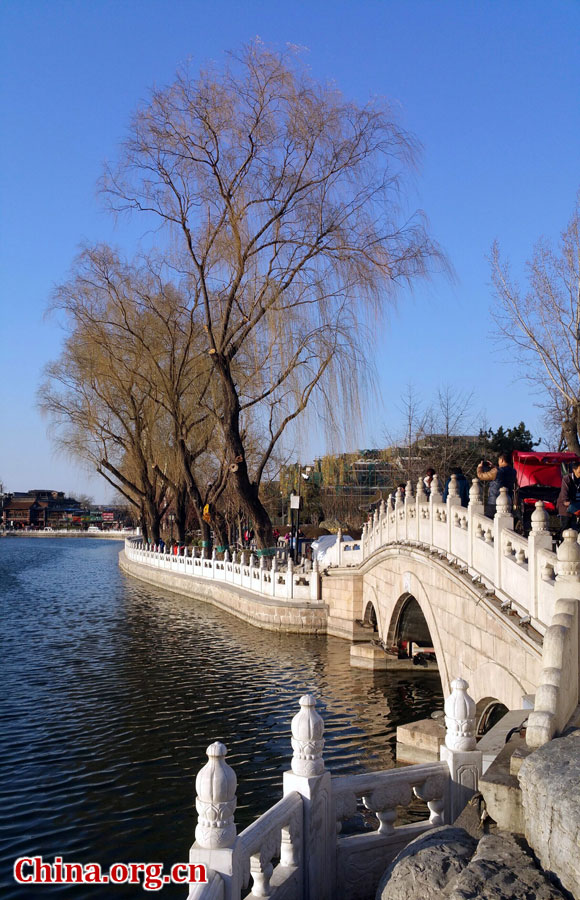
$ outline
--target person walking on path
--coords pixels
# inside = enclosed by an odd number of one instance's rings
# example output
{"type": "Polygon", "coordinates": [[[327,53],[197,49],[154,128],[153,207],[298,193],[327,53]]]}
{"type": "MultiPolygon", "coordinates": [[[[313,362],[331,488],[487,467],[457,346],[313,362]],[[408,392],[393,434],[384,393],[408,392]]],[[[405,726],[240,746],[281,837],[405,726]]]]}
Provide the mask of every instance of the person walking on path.
{"type": "Polygon", "coordinates": [[[513,503],[513,493],[516,480],[516,474],[515,470],[511,465],[511,460],[507,453],[503,452],[498,455],[498,462],[497,466],[493,466],[487,461],[481,460],[477,468],[477,478],[481,481],[486,482],[490,482],[488,496],[485,506],[484,514],[488,517],[494,518],[496,510],[496,502],[502,487],[506,487],[511,502],[513,503]]]}

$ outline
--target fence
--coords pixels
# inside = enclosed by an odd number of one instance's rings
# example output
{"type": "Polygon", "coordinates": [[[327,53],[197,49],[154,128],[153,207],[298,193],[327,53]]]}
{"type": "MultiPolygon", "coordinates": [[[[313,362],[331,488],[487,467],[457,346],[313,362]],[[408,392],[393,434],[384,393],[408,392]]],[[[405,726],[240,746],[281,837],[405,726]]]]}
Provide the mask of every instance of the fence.
{"type": "Polygon", "coordinates": [[[126,556],[132,561],[156,568],[182,574],[221,582],[242,588],[265,597],[316,603],[320,601],[320,579],[318,563],[314,562],[309,570],[296,569],[290,557],[283,568],[276,556],[270,562],[261,556],[258,561],[254,555],[246,551],[230,554],[227,550],[223,559],[218,558],[214,549],[211,558],[206,558],[203,550],[198,553],[194,547],[189,554],[185,547],[176,555],[161,549],[156,544],[149,550],[138,540],[128,540],[125,547],[126,556]]]}
{"type": "Polygon", "coordinates": [[[189,861],[208,866],[208,883],[191,886],[188,900],[239,900],[243,896],[281,900],[365,900],[373,894],[384,871],[396,854],[417,836],[456,817],[478,785],[482,759],[475,742],[475,703],[467,694],[468,683],[457,678],[445,703],[446,739],[439,762],[347,776],[333,776],[326,770],[323,757],[324,725],[311,694],[300,698],[300,709],[291,724],[293,754],[290,771],[283,773],[283,798],[238,835],[234,822],[237,781],[234,771],[225,761],[227,748],[217,741],[207,749],[208,761],[196,778],[196,806],[199,817],[189,861]],[[361,806],[375,817],[375,830],[342,835],[342,823],[352,818],[361,806]],[[425,818],[410,824],[398,824],[399,812],[409,806],[415,797],[425,804],[425,818]]]}

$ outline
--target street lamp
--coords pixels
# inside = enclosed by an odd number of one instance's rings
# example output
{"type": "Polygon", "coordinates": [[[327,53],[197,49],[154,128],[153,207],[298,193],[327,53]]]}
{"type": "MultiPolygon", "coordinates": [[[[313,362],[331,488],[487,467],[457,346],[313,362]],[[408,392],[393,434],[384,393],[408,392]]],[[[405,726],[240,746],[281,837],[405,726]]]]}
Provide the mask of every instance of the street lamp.
{"type": "Polygon", "coordinates": [[[175,518],[175,514],[173,513],[169,513],[170,531],[170,541],[172,545],[173,543],[173,529],[175,518]]]}
{"type": "Polygon", "coordinates": [[[298,550],[300,523],[300,510],[302,505],[301,488],[302,480],[309,481],[312,470],[312,466],[307,466],[303,468],[299,463],[298,494],[292,493],[290,497],[291,521],[292,549],[291,557],[295,563],[298,558],[298,550]],[[296,529],[294,533],[294,517],[293,512],[295,508],[297,510],[296,521],[296,529]]]}

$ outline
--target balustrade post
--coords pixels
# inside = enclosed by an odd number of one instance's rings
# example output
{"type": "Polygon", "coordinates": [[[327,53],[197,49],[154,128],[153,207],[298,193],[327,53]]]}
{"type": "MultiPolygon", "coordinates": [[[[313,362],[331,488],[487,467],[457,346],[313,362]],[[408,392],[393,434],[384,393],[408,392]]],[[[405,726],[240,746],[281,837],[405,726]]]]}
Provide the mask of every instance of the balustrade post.
{"type": "Polygon", "coordinates": [[[503,486],[496,501],[496,511],[493,522],[494,550],[494,568],[495,578],[494,583],[496,588],[502,589],[502,545],[501,534],[503,529],[513,530],[514,521],[513,516],[513,505],[507,489],[503,486]]]}
{"type": "Polygon", "coordinates": [[[324,737],[324,722],[316,710],[316,700],[311,694],[300,698],[300,712],[293,718],[291,727],[293,755],[291,771],[283,772],[283,786],[284,796],[296,790],[303,797],[303,838],[302,851],[304,879],[302,896],[322,900],[331,900],[335,896],[334,883],[335,871],[334,862],[336,850],[336,827],[332,801],[331,776],[325,768],[323,757],[324,737]]]}
{"type": "Polygon", "coordinates": [[[573,528],[563,531],[563,540],[557,550],[557,571],[554,589],[555,600],[552,619],[544,639],[542,658],[543,667],[539,685],[536,691],[534,710],[529,714],[526,740],[528,746],[534,748],[540,747],[562,731],[580,700],[580,688],[578,674],[580,667],[579,631],[580,573],[580,546],[578,542],[578,534],[573,528]]]}
{"type": "Polygon", "coordinates": [[[287,563],[286,586],[286,595],[287,599],[293,599],[294,577],[294,564],[293,560],[289,555],[287,563]]]}
{"type": "Polygon", "coordinates": [[[435,474],[432,479],[430,489],[429,499],[430,515],[430,544],[433,548],[435,545],[435,536],[434,532],[435,520],[435,515],[434,504],[442,502],[442,496],[438,476],[435,474]]]}
{"type": "Polygon", "coordinates": [[[539,586],[541,582],[537,553],[541,549],[552,550],[552,536],[549,529],[549,516],[544,506],[544,501],[538,500],[531,518],[531,531],[528,537],[528,564],[529,594],[528,611],[533,618],[538,618],[539,593],[539,586]]]}
{"type": "Polygon", "coordinates": [[[379,516],[380,538],[379,537],[381,547],[384,546],[385,542],[384,534],[386,518],[387,511],[386,506],[384,499],[381,499],[379,507],[379,516]]]}
{"type": "Polygon", "coordinates": [[[447,544],[449,552],[453,554],[453,529],[455,526],[454,518],[457,506],[461,507],[461,499],[457,482],[457,477],[454,473],[450,478],[446,502],[447,516],[447,544]]]}
{"type": "Polygon", "coordinates": [[[367,531],[367,524],[363,523],[361,534],[362,558],[365,559],[367,554],[367,542],[368,538],[367,531]]]}
{"type": "Polygon", "coordinates": [[[476,537],[474,523],[474,515],[483,515],[484,511],[482,488],[480,480],[474,477],[469,493],[469,502],[467,511],[468,527],[468,557],[467,564],[472,569],[474,560],[474,544],[476,537]]]}
{"type": "Polygon", "coordinates": [[[336,539],[337,551],[337,564],[340,568],[342,565],[342,530],[339,526],[337,533],[336,539]]]}
{"type": "Polygon", "coordinates": [[[215,742],[207,748],[208,763],[199,771],[196,780],[196,807],[198,814],[198,823],[195,830],[195,841],[190,850],[189,862],[196,864],[205,864],[207,868],[219,873],[224,883],[224,900],[234,900],[240,896],[242,871],[240,866],[236,865],[235,850],[237,836],[234,821],[234,813],[236,806],[236,794],[237,780],[234,770],[224,761],[228,750],[221,742],[215,742]]]}
{"type": "Polygon", "coordinates": [[[262,555],[260,555],[258,563],[259,573],[259,585],[260,593],[264,593],[264,579],[265,561],[265,557],[262,555]]]}
{"type": "Polygon", "coordinates": [[[310,577],[310,599],[317,602],[320,598],[320,582],[319,563],[316,557],[312,561],[312,565],[310,577]]]}
{"type": "Polygon", "coordinates": [[[272,596],[275,597],[277,590],[278,566],[278,559],[275,555],[272,560],[271,569],[271,586],[272,596]]]}
{"type": "Polygon", "coordinates": [[[402,492],[401,488],[397,488],[395,495],[395,527],[394,538],[395,542],[399,541],[404,536],[404,529],[401,520],[401,514],[404,513],[404,505],[402,492]]]}
{"type": "Polygon", "coordinates": [[[394,508],[394,498],[392,493],[389,493],[387,500],[387,504],[386,508],[387,514],[387,544],[393,539],[393,531],[391,527],[391,514],[394,508]]]}
{"type": "Polygon", "coordinates": [[[446,733],[445,745],[440,748],[440,760],[448,764],[450,772],[450,780],[446,808],[445,819],[448,824],[452,824],[465,807],[470,798],[478,789],[479,778],[482,774],[482,752],[476,749],[476,704],[467,692],[469,685],[464,679],[459,678],[452,681],[450,694],[444,702],[446,733]]]}
{"type": "Polygon", "coordinates": [[[415,536],[411,518],[411,510],[416,507],[415,499],[411,480],[408,480],[406,484],[404,501],[405,517],[405,529],[404,533],[405,539],[414,539],[415,536]]]}
{"type": "Polygon", "coordinates": [[[420,477],[417,482],[416,491],[416,509],[417,531],[417,540],[421,541],[421,521],[422,511],[421,507],[424,506],[427,501],[427,496],[425,492],[423,478],[420,477]]]}

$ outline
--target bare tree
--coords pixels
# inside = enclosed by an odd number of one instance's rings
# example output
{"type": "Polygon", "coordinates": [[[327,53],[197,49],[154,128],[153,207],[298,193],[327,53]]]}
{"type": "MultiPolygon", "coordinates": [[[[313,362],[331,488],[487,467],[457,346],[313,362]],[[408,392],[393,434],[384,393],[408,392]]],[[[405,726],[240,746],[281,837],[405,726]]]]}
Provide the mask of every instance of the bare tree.
{"type": "Polygon", "coordinates": [[[531,259],[527,262],[528,284],[525,293],[511,277],[509,263],[501,257],[498,242],[494,243],[491,257],[492,275],[497,305],[493,313],[500,339],[520,363],[522,377],[540,391],[548,424],[556,424],[564,444],[572,451],[580,454],[579,428],[580,424],[580,193],[574,211],[557,249],[543,239],[536,245],[531,259]]]}
{"type": "Polygon", "coordinates": [[[260,547],[272,543],[270,520],[258,494],[261,478],[277,443],[312,401],[327,406],[328,414],[351,421],[357,398],[358,375],[368,357],[370,314],[380,310],[398,286],[425,275],[432,263],[442,264],[441,253],[427,234],[423,215],[402,213],[402,178],[416,160],[416,141],[396,124],[392,111],[378,100],[361,107],[345,100],[335,87],[316,84],[296,60],[255,43],[245,48],[220,71],[208,69],[195,78],[183,70],[168,88],[154,91],[148,104],[136,112],[118,168],[108,168],[103,185],[114,211],[135,210],[157,217],[171,232],[177,267],[186,275],[191,305],[200,310],[204,328],[200,347],[211,363],[211,383],[203,404],[219,426],[230,481],[245,515],[253,522],[260,547]],[[262,452],[250,466],[245,439],[251,421],[262,434],[262,452]]]}

